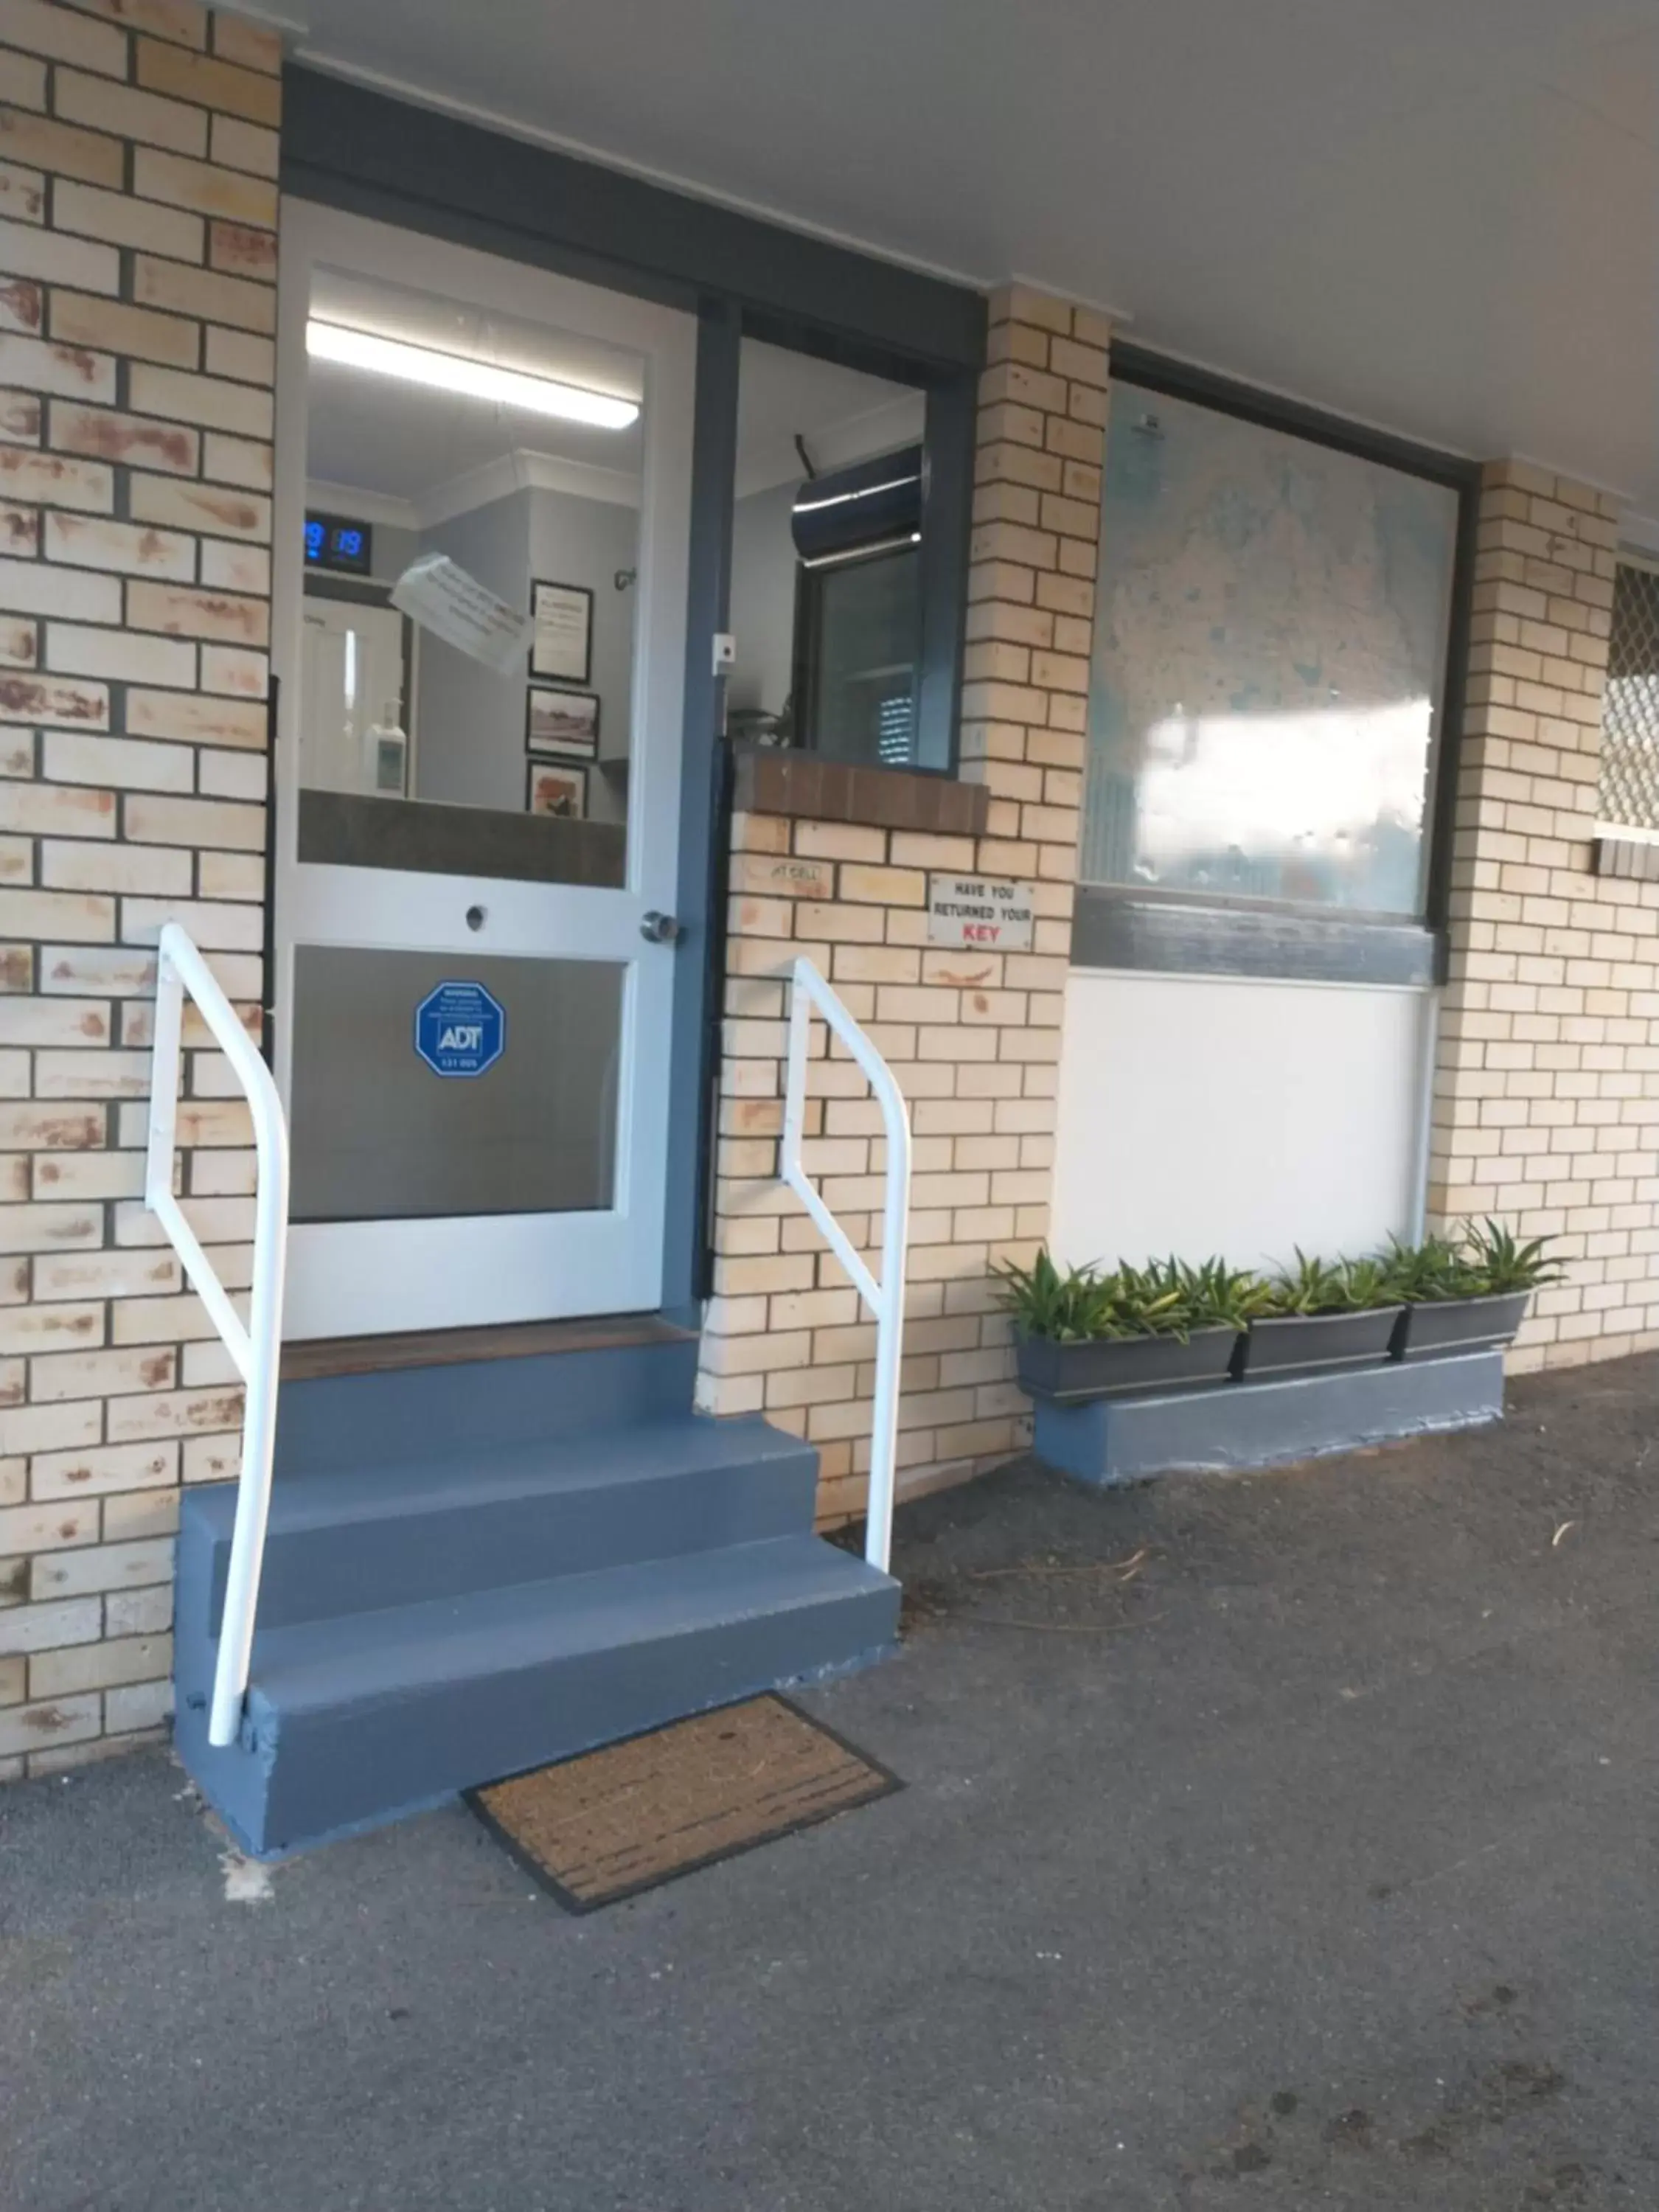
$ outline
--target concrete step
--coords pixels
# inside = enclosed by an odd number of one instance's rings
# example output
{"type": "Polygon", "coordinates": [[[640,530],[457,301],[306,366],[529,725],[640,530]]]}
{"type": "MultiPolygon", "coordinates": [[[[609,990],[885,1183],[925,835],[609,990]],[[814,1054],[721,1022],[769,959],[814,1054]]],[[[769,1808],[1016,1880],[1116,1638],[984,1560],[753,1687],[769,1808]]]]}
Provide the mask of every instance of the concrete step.
{"type": "MultiPolygon", "coordinates": [[[[262,1629],[482,1590],[811,1530],[817,1458],[811,1449],[754,1418],[720,1422],[688,1413],[623,1428],[604,1428],[525,1443],[477,1444],[330,1472],[280,1476],[274,1484],[258,1614],[262,1629]]],[[[218,1485],[185,1494],[179,1536],[179,1619],[217,1635],[234,1516],[234,1487],[218,1485]]]]}
{"type": "Polygon", "coordinates": [[[240,1742],[224,1751],[206,1745],[206,1705],[214,1644],[202,1634],[181,1638],[177,1738],[185,1764],[246,1850],[273,1854],[412,1810],[462,1789],[560,1759],[787,1681],[823,1674],[879,1656],[896,1636],[899,1589],[888,1577],[809,1534],[796,1534],[260,1631],[240,1742]]]}
{"type": "Polygon", "coordinates": [[[276,1473],[307,1474],[445,1456],[690,1414],[699,1346],[689,1337],[675,1341],[638,1343],[522,1358],[470,1359],[418,1368],[285,1380],[280,1393],[276,1455],[276,1473]]]}

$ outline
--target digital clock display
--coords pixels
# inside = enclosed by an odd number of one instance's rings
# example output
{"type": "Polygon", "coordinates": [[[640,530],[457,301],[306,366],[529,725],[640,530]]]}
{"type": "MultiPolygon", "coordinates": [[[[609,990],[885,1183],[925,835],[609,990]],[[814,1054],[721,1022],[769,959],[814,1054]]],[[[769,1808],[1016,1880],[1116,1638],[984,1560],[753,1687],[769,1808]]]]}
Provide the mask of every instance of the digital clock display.
{"type": "Polygon", "coordinates": [[[372,573],[372,526],[339,517],[307,513],[305,526],[305,559],[307,567],[365,576],[372,573]]]}

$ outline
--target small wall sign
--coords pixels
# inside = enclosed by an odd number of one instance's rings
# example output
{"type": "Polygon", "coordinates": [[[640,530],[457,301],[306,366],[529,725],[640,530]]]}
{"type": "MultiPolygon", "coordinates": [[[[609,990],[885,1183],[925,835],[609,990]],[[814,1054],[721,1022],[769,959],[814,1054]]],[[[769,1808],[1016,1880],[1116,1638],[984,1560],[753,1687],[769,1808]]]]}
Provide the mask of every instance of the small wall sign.
{"type": "Polygon", "coordinates": [[[928,943],[935,946],[1004,951],[1029,950],[1034,939],[1034,887],[1029,884],[985,878],[930,873],[928,880],[928,943]]]}
{"type": "Polygon", "coordinates": [[[416,1007],[414,1020],[414,1046],[418,1055],[439,1077],[468,1079],[482,1075],[501,1058],[504,1050],[506,1024],[504,1009],[480,983],[466,981],[441,982],[416,1007]]]}

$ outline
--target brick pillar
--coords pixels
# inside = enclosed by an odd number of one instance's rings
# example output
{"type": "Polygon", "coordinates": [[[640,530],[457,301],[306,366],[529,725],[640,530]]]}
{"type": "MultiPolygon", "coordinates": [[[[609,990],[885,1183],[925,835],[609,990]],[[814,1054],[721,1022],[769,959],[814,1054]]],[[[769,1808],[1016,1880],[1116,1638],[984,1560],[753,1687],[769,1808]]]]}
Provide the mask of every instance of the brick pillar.
{"type": "MultiPolygon", "coordinates": [[[[994,299],[980,412],[960,775],[989,793],[951,828],[890,827],[877,805],[840,820],[752,790],[735,823],[716,1204],[716,1289],[704,1334],[699,1401],[714,1413],[760,1412],[818,1447],[823,1518],[845,1521],[862,1510],[867,1481],[875,1334],[853,1288],[794,1199],[775,1179],[786,1016],[782,969],[803,951],[823,971],[890,1062],[910,1104],[915,1151],[898,1462],[907,1492],[963,1479],[1019,1449],[1029,1437],[1027,1403],[1013,1382],[1011,1338],[987,1273],[994,1261],[1031,1255],[1048,1232],[1060,1037],[1077,854],[1107,386],[1106,326],[1088,313],[1015,287],[994,299]],[[925,905],[930,869],[1030,879],[1037,890],[1034,946],[1029,953],[960,953],[927,946],[925,905]]],[[[821,1050],[811,1066],[805,1165],[873,1266],[885,1146],[861,1074],[843,1054],[821,1050]]]]}
{"type": "MultiPolygon", "coordinates": [[[[89,1756],[97,1741],[154,1733],[170,1709],[171,1540],[180,1480],[234,1472],[241,1395],[217,1339],[141,1203],[155,940],[163,918],[182,920],[253,1027],[261,995],[280,49],[270,33],[185,0],[0,0],[0,1777],[89,1756]]],[[[253,1167],[249,1127],[222,1060],[191,1026],[179,1176],[194,1225],[233,1291],[248,1279],[253,1167]]]]}
{"type": "MultiPolygon", "coordinates": [[[[979,417],[961,741],[961,775],[988,788],[992,803],[980,865],[984,871],[1036,881],[1038,920],[1031,956],[1010,956],[1023,984],[1053,1001],[1052,1055],[1028,1071],[1024,1097],[1048,1102],[1042,1117],[1045,1167],[1052,1162],[1060,1035],[1077,872],[1108,395],[1109,327],[1098,314],[1015,285],[994,295],[979,417]]],[[[1021,1222],[1022,1242],[1047,1236],[1048,1188],[1037,1202],[1042,1216],[1021,1222]]]]}
{"type": "Polygon", "coordinates": [[[1600,728],[1614,584],[1617,503],[1609,496],[1519,461],[1492,465],[1485,475],[1452,869],[1450,969],[1440,1022],[1428,1198],[1431,1225],[1496,1214],[1524,1236],[1549,1235],[1567,1257],[1567,1280],[1539,1293],[1510,1361],[1516,1368],[1572,1364],[1659,1344],[1659,1053],[1652,1023],[1659,1010],[1659,887],[1593,873],[1600,728]]]}

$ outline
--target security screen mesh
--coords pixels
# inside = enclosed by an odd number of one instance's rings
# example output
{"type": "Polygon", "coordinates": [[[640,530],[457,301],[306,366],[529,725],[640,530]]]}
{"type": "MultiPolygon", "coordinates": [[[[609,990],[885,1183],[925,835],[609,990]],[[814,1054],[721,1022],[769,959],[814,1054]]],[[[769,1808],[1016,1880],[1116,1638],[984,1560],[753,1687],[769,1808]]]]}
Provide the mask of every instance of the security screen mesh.
{"type": "Polygon", "coordinates": [[[1609,651],[1609,672],[1604,706],[1600,772],[1599,814],[1604,823],[1659,831],[1659,572],[1632,563],[1620,563],[1617,576],[1609,651]]]}

